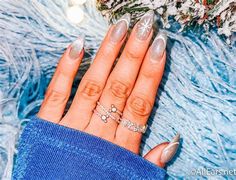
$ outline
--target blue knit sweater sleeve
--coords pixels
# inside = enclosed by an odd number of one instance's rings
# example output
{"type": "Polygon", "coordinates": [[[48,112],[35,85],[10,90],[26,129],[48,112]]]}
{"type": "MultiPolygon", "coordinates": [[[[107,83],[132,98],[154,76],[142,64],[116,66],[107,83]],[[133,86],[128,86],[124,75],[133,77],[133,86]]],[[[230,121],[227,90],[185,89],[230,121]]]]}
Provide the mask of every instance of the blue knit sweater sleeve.
{"type": "Polygon", "coordinates": [[[88,134],[83,132],[62,126],[34,117],[26,126],[21,136],[18,149],[18,154],[13,173],[13,179],[17,179],[27,180],[31,179],[56,180],[66,179],[70,180],[81,179],[85,180],[114,179],[120,180],[125,179],[156,179],[154,180],[164,179],[166,171],[160,168],[137,155],[125,149],[100,138],[88,134]]]}

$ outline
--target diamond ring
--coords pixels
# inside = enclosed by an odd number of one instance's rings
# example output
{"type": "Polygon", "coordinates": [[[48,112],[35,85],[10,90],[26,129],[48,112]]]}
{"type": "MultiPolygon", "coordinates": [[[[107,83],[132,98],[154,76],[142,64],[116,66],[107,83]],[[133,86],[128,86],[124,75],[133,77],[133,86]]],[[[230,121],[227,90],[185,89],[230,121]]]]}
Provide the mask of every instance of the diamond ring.
{"type": "Polygon", "coordinates": [[[118,110],[115,106],[115,105],[112,104],[110,109],[108,110],[98,101],[97,103],[98,107],[106,114],[103,114],[99,112],[95,109],[94,108],[94,113],[100,117],[103,122],[107,123],[107,119],[110,118],[118,123],[120,123],[120,118],[116,118],[112,113],[116,113],[120,115],[121,117],[122,113],[122,112],[118,110]]]}
{"type": "Polygon", "coordinates": [[[145,133],[147,128],[147,125],[138,125],[138,124],[131,121],[127,119],[123,118],[122,119],[121,117],[120,122],[124,127],[126,127],[131,131],[136,132],[145,133]]]}

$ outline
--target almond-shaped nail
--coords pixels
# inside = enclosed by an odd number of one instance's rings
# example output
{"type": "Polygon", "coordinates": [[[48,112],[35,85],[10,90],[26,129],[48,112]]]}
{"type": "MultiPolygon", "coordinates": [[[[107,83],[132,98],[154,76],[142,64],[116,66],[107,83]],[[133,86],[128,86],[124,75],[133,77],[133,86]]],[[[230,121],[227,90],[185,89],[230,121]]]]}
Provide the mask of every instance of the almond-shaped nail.
{"type": "Polygon", "coordinates": [[[116,23],[114,28],[111,33],[111,41],[116,42],[116,43],[121,41],[124,37],[126,34],[129,27],[130,21],[130,15],[131,14],[127,13],[121,17],[116,23]]]}
{"type": "Polygon", "coordinates": [[[148,37],[152,29],[154,18],[154,12],[153,10],[149,10],[149,11],[145,13],[138,23],[137,25],[136,34],[138,39],[142,40],[146,40],[148,37]]]}
{"type": "Polygon", "coordinates": [[[163,32],[159,32],[155,39],[154,40],[151,46],[150,54],[150,58],[152,62],[159,62],[161,60],[165,50],[166,49],[167,37],[166,33],[163,32]]]}
{"type": "Polygon", "coordinates": [[[160,161],[164,164],[170,161],[174,156],[175,155],[178,148],[180,139],[180,135],[178,133],[167,146],[167,147],[164,148],[161,155],[160,161]]]}
{"type": "Polygon", "coordinates": [[[83,50],[84,44],[84,39],[81,37],[78,38],[72,43],[71,48],[69,54],[70,58],[73,59],[77,59],[80,55],[81,51],[83,50]]]}

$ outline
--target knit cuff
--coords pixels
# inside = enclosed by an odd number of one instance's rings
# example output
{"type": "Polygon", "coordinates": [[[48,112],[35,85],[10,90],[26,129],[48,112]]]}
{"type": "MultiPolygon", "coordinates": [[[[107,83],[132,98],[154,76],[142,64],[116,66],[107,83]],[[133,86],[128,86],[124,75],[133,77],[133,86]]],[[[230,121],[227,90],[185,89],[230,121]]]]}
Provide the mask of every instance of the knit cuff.
{"type": "Polygon", "coordinates": [[[19,150],[16,163],[13,174],[13,179],[83,179],[160,179],[164,179],[166,173],[164,169],[160,168],[139,156],[121,147],[102,139],[92,135],[43,120],[36,117],[33,117],[24,130],[21,136],[18,150],[19,150]]]}

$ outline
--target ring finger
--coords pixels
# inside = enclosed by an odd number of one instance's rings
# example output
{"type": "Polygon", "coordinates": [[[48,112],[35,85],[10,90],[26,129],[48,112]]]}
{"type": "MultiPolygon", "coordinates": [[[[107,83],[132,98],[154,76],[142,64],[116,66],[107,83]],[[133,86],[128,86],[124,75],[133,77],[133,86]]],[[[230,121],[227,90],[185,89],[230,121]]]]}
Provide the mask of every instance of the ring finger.
{"type": "Polygon", "coordinates": [[[118,127],[116,132],[116,136],[115,143],[128,149],[134,152],[138,154],[140,145],[142,134],[141,132],[136,132],[138,127],[144,127],[140,129],[143,130],[146,124],[154,104],[155,99],[157,90],[163,75],[166,57],[165,49],[166,45],[166,35],[163,33],[159,33],[155,39],[153,43],[149,49],[146,55],[139,74],[138,78],[131,94],[127,101],[121,120],[122,121],[118,127]]]}

